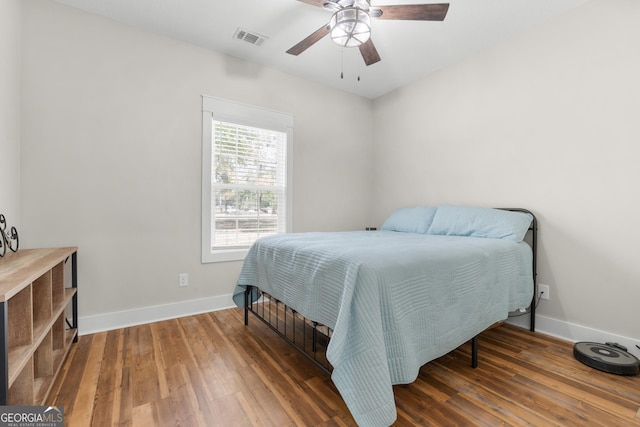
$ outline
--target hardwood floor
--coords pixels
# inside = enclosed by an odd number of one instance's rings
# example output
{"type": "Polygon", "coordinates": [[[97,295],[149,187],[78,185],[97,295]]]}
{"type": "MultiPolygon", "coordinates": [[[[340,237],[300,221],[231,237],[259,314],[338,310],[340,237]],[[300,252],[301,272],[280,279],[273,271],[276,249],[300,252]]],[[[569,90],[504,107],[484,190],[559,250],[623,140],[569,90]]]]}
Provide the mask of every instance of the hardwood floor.
{"type": "MultiPolygon", "coordinates": [[[[144,426],[347,426],[356,425],[328,375],[252,316],[249,327],[243,326],[241,309],[226,310],[80,337],[78,344],[73,348],[52,390],[49,404],[64,405],[66,425],[73,427],[113,425],[144,426]]],[[[472,426],[523,425],[544,426],[640,426],[640,376],[626,377],[600,372],[574,360],[571,343],[504,324],[480,335],[479,368],[470,368],[470,345],[466,344],[451,353],[423,366],[418,379],[413,384],[394,386],[398,415],[397,426],[472,426]]]]}

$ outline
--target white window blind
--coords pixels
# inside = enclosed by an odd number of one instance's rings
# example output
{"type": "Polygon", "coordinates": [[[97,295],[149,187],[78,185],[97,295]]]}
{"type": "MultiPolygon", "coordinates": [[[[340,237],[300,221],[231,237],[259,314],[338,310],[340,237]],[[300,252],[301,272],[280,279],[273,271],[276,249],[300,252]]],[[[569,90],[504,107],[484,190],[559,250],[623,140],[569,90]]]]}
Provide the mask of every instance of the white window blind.
{"type": "Polygon", "coordinates": [[[291,152],[293,129],[293,117],[288,114],[218,99],[203,96],[203,167],[202,262],[226,261],[243,259],[249,247],[257,238],[291,230],[291,152]]]}
{"type": "Polygon", "coordinates": [[[213,120],[213,157],[212,162],[215,166],[213,174],[212,204],[214,208],[212,236],[213,248],[240,248],[247,247],[260,237],[286,231],[286,204],[285,200],[286,184],[286,133],[231,123],[213,120]]]}

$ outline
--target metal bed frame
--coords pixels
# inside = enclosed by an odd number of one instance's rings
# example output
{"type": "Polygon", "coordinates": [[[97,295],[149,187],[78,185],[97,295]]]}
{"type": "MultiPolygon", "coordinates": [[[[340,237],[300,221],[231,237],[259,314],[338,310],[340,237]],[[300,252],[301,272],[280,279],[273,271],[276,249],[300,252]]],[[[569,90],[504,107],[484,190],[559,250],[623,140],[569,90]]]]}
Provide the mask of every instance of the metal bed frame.
{"type": "MultiPolygon", "coordinates": [[[[250,312],[254,315],[328,374],[333,370],[325,354],[332,332],[330,328],[304,317],[294,309],[254,286],[247,286],[244,295],[244,324],[248,325],[250,312]]],[[[530,238],[529,244],[532,249],[533,297],[529,308],[530,320],[530,331],[535,332],[535,316],[537,289],[537,233],[538,229],[536,216],[528,210],[519,208],[498,208],[502,210],[529,213],[533,218],[528,230],[530,238]]],[[[478,365],[478,336],[471,338],[471,366],[475,369],[478,365]]]]}

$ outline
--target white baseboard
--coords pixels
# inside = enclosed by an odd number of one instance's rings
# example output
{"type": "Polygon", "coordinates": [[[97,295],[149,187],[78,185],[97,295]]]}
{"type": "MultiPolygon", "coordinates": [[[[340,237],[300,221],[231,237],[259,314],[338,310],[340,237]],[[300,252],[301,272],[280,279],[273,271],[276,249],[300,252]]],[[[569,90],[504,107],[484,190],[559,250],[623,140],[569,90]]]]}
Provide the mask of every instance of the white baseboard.
{"type": "MultiPolygon", "coordinates": [[[[626,347],[628,352],[640,358],[640,349],[636,348],[636,344],[640,345],[640,340],[611,333],[544,316],[536,315],[535,330],[542,333],[572,342],[576,342],[585,341],[603,343],[608,342],[614,342],[626,347]]],[[[511,318],[506,322],[529,329],[529,315],[511,318]]]]}
{"type": "Polygon", "coordinates": [[[235,307],[231,294],[227,295],[218,296],[154,306],[90,316],[80,317],[78,321],[79,325],[79,335],[84,335],[165,320],[235,307]]]}

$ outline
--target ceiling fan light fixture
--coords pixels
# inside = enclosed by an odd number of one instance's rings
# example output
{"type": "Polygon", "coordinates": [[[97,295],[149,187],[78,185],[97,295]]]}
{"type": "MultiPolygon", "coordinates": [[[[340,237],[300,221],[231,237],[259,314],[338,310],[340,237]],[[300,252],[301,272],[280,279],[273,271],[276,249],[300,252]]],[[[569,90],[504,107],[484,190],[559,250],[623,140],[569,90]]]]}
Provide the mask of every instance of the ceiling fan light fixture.
{"type": "Polygon", "coordinates": [[[346,7],[335,12],[332,17],[329,24],[330,32],[332,40],[337,44],[344,47],[357,47],[363,44],[369,40],[371,32],[371,20],[369,14],[365,11],[356,7],[346,7]]]}

